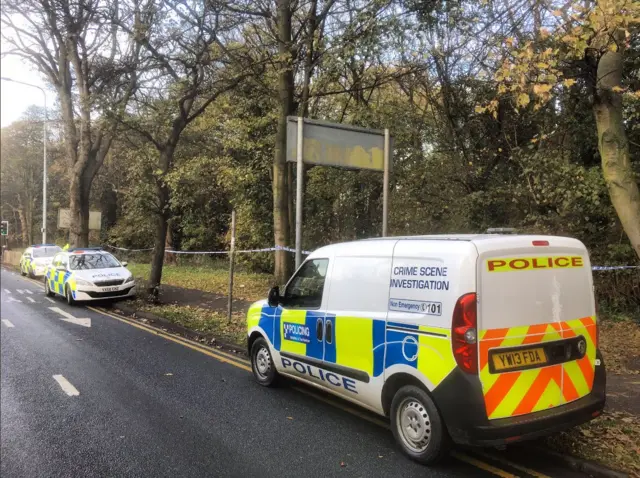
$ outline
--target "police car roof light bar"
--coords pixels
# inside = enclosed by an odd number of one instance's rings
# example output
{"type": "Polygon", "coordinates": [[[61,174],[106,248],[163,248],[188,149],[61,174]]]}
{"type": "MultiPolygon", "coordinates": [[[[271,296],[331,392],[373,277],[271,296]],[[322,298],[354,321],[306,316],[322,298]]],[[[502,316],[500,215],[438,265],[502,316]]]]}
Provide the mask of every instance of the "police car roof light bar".
{"type": "Polygon", "coordinates": [[[500,227],[498,228],[488,228],[486,231],[487,234],[516,234],[518,229],[514,228],[506,228],[500,227]]]}
{"type": "Polygon", "coordinates": [[[56,244],[34,244],[29,247],[51,247],[56,246],[56,244]]]}
{"type": "Polygon", "coordinates": [[[101,251],[104,249],[101,247],[79,247],[77,248],[72,248],[68,250],[68,252],[72,252],[89,251],[101,251]]]}

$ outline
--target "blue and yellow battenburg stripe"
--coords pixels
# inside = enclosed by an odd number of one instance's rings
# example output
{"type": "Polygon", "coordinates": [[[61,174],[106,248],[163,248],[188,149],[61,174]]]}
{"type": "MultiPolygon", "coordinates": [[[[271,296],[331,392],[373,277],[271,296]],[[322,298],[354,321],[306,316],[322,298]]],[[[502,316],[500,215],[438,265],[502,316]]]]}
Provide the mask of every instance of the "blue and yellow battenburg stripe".
{"type": "Polygon", "coordinates": [[[54,269],[50,268],[47,270],[46,277],[49,282],[49,286],[50,290],[58,294],[62,295],[66,294],[64,288],[68,282],[75,298],[75,291],[76,287],[75,280],[71,277],[72,273],[69,271],[58,271],[54,269]]]}
{"type": "Polygon", "coordinates": [[[416,369],[424,375],[434,388],[455,368],[456,363],[452,353],[449,330],[432,327],[389,322],[383,320],[303,310],[287,310],[258,303],[249,308],[247,319],[249,331],[258,326],[276,350],[315,359],[365,372],[371,377],[379,377],[387,369],[396,365],[405,365],[416,369]],[[307,343],[285,339],[285,324],[296,324],[307,327],[311,337],[307,343]],[[317,340],[316,331],[319,322],[330,322],[333,329],[332,340],[317,340]]]}

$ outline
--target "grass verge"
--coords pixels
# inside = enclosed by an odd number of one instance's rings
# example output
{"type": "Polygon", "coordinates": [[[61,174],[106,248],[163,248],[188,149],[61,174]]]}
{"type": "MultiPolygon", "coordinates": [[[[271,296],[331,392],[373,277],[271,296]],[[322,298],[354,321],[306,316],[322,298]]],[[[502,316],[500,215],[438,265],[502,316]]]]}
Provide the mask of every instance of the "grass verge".
{"type": "MultiPolygon", "coordinates": [[[[228,295],[228,269],[203,266],[169,265],[163,266],[162,283],[173,286],[210,292],[222,295],[228,295]]],[[[237,270],[234,275],[234,298],[253,302],[266,297],[268,290],[273,284],[273,276],[266,274],[251,273],[237,270]]],[[[150,273],[150,264],[132,263],[127,266],[136,278],[147,281],[150,273]]]]}
{"type": "Polygon", "coordinates": [[[246,318],[244,314],[238,313],[232,315],[232,321],[228,321],[226,313],[196,307],[173,305],[151,305],[143,301],[139,300],[134,303],[129,304],[138,310],[148,312],[163,318],[169,321],[200,333],[212,335],[221,341],[246,346],[246,318]]]}

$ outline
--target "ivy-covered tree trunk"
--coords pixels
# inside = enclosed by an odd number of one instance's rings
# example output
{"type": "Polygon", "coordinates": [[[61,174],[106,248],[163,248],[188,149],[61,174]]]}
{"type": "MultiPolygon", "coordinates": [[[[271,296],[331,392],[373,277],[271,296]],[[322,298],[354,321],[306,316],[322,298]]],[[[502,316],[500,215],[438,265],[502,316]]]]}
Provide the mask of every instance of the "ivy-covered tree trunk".
{"type": "Polygon", "coordinates": [[[603,172],[611,200],[624,230],[632,245],[638,257],[640,258],[640,193],[631,163],[629,147],[624,125],[621,92],[621,86],[623,62],[623,56],[622,52],[607,51],[598,62],[597,75],[597,92],[593,107],[597,126],[598,144],[601,157],[603,172]]]}
{"type": "Polygon", "coordinates": [[[167,237],[168,225],[168,221],[170,217],[170,193],[169,188],[164,179],[164,174],[169,171],[173,160],[175,146],[168,146],[160,152],[159,163],[159,168],[162,172],[161,176],[156,178],[156,199],[157,205],[155,230],[154,239],[154,245],[148,289],[150,293],[155,294],[161,283],[165,251],[165,242],[167,237]]]}
{"type": "MultiPolygon", "coordinates": [[[[291,45],[292,14],[290,0],[277,0],[278,50],[280,61],[278,80],[278,88],[280,107],[280,112],[277,125],[275,151],[273,170],[273,194],[274,238],[276,246],[287,246],[290,234],[286,156],[286,140],[287,118],[293,111],[293,103],[294,85],[292,68],[291,45]]],[[[274,274],[277,283],[285,283],[291,271],[291,254],[283,250],[276,250],[275,255],[275,269],[274,274]]]]}

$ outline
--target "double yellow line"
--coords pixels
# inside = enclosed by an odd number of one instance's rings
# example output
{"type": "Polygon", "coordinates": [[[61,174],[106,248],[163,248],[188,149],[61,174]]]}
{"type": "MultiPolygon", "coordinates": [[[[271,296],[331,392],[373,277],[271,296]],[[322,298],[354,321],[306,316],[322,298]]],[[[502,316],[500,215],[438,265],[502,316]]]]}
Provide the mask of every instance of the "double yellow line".
{"type": "MultiPolygon", "coordinates": [[[[253,371],[249,361],[221,350],[216,350],[181,337],[167,333],[155,327],[145,325],[134,320],[97,307],[86,306],[87,309],[119,321],[144,331],[181,345],[225,363],[249,372],[253,371]]],[[[293,385],[293,389],[308,396],[359,417],[381,427],[388,429],[390,425],[384,420],[370,415],[356,408],[335,401],[301,386],[293,385]]],[[[519,478],[515,474],[492,465],[460,451],[454,451],[450,454],[458,460],[502,478],[519,478]]],[[[551,478],[546,475],[496,455],[480,451],[479,454],[492,461],[501,463],[507,467],[536,478],[551,478]]],[[[27,278],[23,278],[41,286],[41,283],[27,278]]]]}

